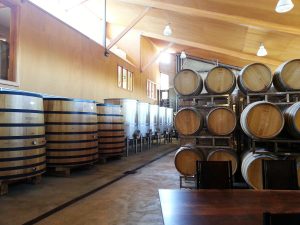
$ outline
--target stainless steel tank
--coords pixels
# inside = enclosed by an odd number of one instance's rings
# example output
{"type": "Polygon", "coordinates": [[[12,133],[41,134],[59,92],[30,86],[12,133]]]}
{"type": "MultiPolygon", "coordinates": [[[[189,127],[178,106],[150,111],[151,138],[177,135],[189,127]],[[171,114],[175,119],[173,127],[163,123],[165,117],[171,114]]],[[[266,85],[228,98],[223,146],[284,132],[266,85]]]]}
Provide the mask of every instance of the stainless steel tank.
{"type": "Polygon", "coordinates": [[[159,127],[160,133],[161,133],[165,132],[167,128],[166,123],[166,107],[159,107],[159,127]]]}
{"type": "Polygon", "coordinates": [[[166,119],[167,129],[169,132],[173,130],[173,108],[167,108],[166,111],[166,119]]]}
{"type": "Polygon", "coordinates": [[[154,135],[157,131],[158,133],[159,127],[159,106],[157,105],[150,105],[150,126],[151,134],[153,134],[154,135]]]}
{"type": "Polygon", "coordinates": [[[149,134],[150,130],[150,104],[148,103],[143,102],[139,102],[138,105],[138,128],[142,136],[145,137],[149,134]]]}
{"type": "Polygon", "coordinates": [[[138,129],[138,102],[137,100],[129,99],[124,99],[121,98],[117,99],[105,99],[104,102],[107,103],[122,105],[124,120],[125,130],[125,134],[129,139],[133,139],[135,134],[138,129]]]}

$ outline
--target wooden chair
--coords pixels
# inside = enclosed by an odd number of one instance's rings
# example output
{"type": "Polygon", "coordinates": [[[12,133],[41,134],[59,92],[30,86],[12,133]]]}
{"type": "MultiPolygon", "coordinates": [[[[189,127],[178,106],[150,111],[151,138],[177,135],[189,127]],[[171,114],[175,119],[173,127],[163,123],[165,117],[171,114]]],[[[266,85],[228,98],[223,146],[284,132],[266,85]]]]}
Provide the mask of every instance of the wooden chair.
{"type": "Polygon", "coordinates": [[[232,188],[232,170],[231,161],[197,161],[196,164],[197,173],[196,176],[196,185],[197,189],[201,188],[202,189],[228,189],[232,188]]]}
{"type": "Polygon", "coordinates": [[[298,190],[298,185],[297,168],[296,161],[294,160],[263,160],[262,173],[263,171],[263,187],[264,189],[285,190],[298,190]]]}
{"type": "Polygon", "coordinates": [[[284,213],[274,214],[267,212],[266,211],[263,215],[263,225],[299,225],[300,223],[300,213],[284,213]]]}

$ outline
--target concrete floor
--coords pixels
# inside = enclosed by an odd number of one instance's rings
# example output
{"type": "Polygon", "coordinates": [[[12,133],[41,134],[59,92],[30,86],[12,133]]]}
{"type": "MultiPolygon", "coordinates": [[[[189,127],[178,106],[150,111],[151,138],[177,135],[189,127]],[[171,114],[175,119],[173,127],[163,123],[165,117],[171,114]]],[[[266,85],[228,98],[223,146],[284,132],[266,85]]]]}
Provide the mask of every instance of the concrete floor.
{"type": "MultiPolygon", "coordinates": [[[[40,221],[35,224],[52,225],[66,225],[70,224],[75,225],[135,225],[159,225],[163,223],[158,193],[158,188],[179,188],[178,174],[174,166],[174,151],[158,160],[153,162],[138,170],[136,174],[129,175],[101,190],[71,205],[40,221]]],[[[177,144],[168,144],[145,151],[129,157],[94,166],[92,169],[73,172],[70,177],[43,177],[41,184],[36,185],[20,184],[14,185],[9,188],[9,195],[0,197],[0,225],[21,225],[58,206],[121,176],[126,171],[132,170],[170,151],[177,148],[177,144]]]]}

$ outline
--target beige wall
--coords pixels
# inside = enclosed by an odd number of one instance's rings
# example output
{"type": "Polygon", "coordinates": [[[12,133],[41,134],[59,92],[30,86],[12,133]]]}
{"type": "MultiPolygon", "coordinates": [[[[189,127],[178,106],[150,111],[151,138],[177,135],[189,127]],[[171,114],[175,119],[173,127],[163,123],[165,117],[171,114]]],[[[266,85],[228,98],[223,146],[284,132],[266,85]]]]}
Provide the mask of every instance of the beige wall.
{"type": "MultiPolygon", "coordinates": [[[[94,99],[100,102],[105,98],[130,98],[141,99],[145,101],[150,101],[146,95],[146,75],[140,73],[140,69],[111,54],[107,57],[104,56],[104,49],[99,45],[88,38],[41,10],[37,7],[28,2],[20,4],[20,14],[17,55],[17,74],[20,84],[18,88],[23,90],[76,98],[94,99]],[[117,87],[117,65],[119,64],[134,72],[134,91],[130,92],[117,87]]],[[[152,67],[156,67],[155,63],[152,67]]]]}

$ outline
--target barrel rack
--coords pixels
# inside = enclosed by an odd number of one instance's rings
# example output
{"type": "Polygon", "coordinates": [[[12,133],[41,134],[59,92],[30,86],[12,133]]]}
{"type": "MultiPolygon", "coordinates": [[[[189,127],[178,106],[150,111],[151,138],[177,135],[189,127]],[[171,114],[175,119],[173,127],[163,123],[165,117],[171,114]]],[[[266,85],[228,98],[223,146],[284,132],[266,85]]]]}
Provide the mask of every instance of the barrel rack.
{"type": "MultiPolygon", "coordinates": [[[[246,142],[247,147],[246,149],[242,140],[240,143],[240,148],[242,152],[249,149],[254,153],[259,154],[258,147],[259,146],[263,147],[268,146],[268,147],[272,146],[272,151],[268,152],[264,152],[263,154],[269,154],[279,156],[296,156],[300,155],[300,151],[294,151],[296,150],[291,151],[291,149],[298,149],[300,146],[300,140],[290,138],[286,138],[280,137],[272,139],[254,139],[247,137],[241,130],[240,135],[241,140],[249,139],[246,142]],[[281,148],[280,145],[285,145],[289,147],[281,148]],[[291,148],[295,146],[297,148],[291,148]]],[[[288,92],[278,92],[256,93],[249,93],[246,95],[239,95],[239,101],[241,105],[240,109],[241,111],[248,105],[256,101],[265,101],[270,102],[280,107],[290,106],[300,100],[300,91],[292,91],[288,92]]]]}
{"type": "Polygon", "coordinates": [[[177,96],[178,105],[177,103],[178,108],[183,107],[192,106],[196,108],[206,108],[215,107],[219,106],[230,107],[232,102],[229,94],[221,95],[216,95],[202,94],[198,96],[177,96]],[[187,103],[189,102],[190,103],[186,105],[182,103],[187,103]],[[202,102],[204,104],[198,104],[202,102]]]}
{"type": "MultiPolygon", "coordinates": [[[[201,109],[210,110],[217,107],[227,107],[231,109],[234,109],[232,98],[230,94],[217,95],[205,94],[201,94],[197,96],[183,96],[177,95],[177,112],[180,108],[187,107],[193,107],[197,109],[201,109]]],[[[195,139],[198,143],[194,146],[207,149],[230,149],[234,147],[235,143],[234,136],[233,134],[225,136],[221,136],[211,135],[208,131],[206,126],[199,135],[191,136],[186,136],[180,135],[179,138],[188,139],[195,139]]],[[[180,188],[187,188],[191,189],[195,188],[196,180],[195,176],[189,176],[179,175],[179,182],[180,188]]]]}
{"type": "MultiPolygon", "coordinates": [[[[275,151],[269,152],[265,152],[262,154],[270,154],[280,156],[285,156],[300,155],[300,151],[287,151],[279,147],[280,144],[285,144],[294,145],[300,144],[300,140],[279,138],[275,139],[261,140],[249,139],[250,144],[249,146],[253,153],[259,153],[257,152],[256,151],[256,147],[257,143],[269,144],[273,145],[273,150],[275,151]]],[[[287,149],[291,149],[291,146],[290,148],[287,149]]],[[[298,146],[299,149],[299,145],[298,146]]]]}
{"type": "Polygon", "coordinates": [[[293,104],[296,102],[298,102],[300,98],[300,94],[299,90],[298,92],[292,91],[294,92],[277,92],[257,93],[250,93],[244,96],[242,96],[245,100],[245,105],[243,106],[246,106],[251,103],[257,101],[265,101],[270,102],[276,105],[284,105],[282,106],[293,104]]]}

